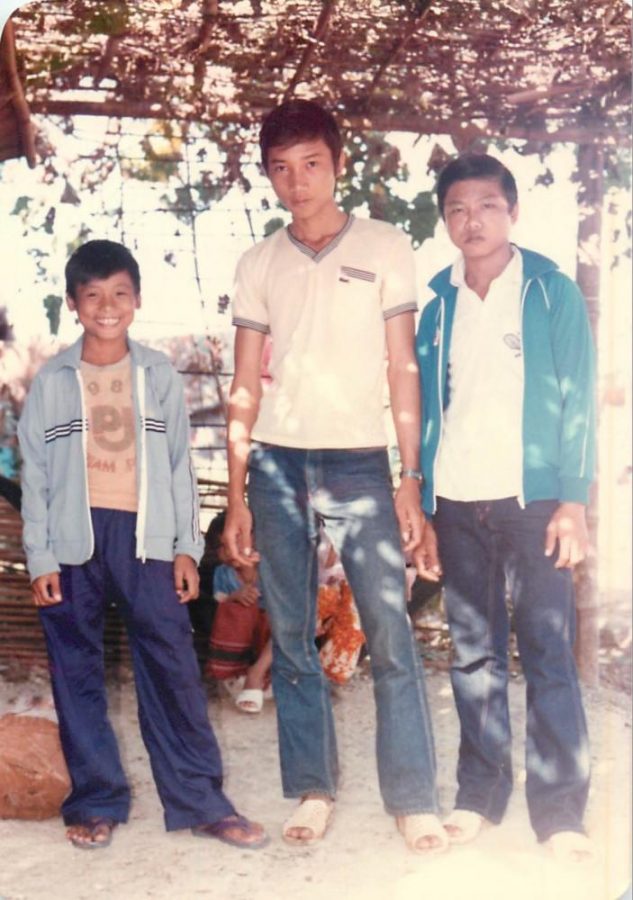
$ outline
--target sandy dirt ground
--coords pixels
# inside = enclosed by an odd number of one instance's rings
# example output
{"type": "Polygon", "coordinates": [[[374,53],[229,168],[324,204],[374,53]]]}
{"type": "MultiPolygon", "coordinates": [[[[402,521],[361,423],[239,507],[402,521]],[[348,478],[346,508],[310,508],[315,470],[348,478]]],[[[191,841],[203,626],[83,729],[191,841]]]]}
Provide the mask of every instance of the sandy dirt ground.
{"type": "MultiPolygon", "coordinates": [[[[523,790],[524,682],[520,674],[511,681],[510,696],[515,731],[514,756],[517,785],[503,825],[487,829],[473,845],[452,848],[447,854],[427,861],[407,851],[391,817],[384,813],[378,792],[374,753],[374,709],[371,680],[362,669],[346,687],[335,690],[335,711],[343,776],[335,817],[324,842],[312,848],[291,848],[282,841],[279,830],[294,804],[281,797],[274,702],[268,700],[260,717],[237,712],[229,695],[209,696],[210,714],[224,754],[227,791],[240,810],[264,823],[273,839],[266,849],[248,852],[194,837],[186,831],[167,834],[137,724],[134,690],[129,680],[110,684],[110,711],[134,794],[131,820],[117,831],[108,850],[85,852],[66,843],[61,819],[38,822],[0,820],[0,898],[6,900],[84,900],[101,897],[116,900],[212,898],[222,900],[450,900],[612,900],[627,896],[631,880],[631,732],[630,697],[613,687],[584,693],[592,740],[593,778],[586,825],[598,849],[595,863],[569,869],[556,864],[536,842],[529,826],[523,790]]],[[[446,671],[427,670],[427,685],[435,729],[442,811],[451,811],[459,730],[446,671]]],[[[0,713],[28,710],[35,696],[41,696],[39,713],[52,715],[45,679],[18,684],[0,681],[0,713]]]]}

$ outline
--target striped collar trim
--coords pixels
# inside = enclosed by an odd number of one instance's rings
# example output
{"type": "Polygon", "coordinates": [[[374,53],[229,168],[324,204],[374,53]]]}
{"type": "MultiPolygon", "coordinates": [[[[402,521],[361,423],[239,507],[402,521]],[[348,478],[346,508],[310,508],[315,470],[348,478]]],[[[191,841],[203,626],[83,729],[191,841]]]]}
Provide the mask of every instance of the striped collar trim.
{"type": "Polygon", "coordinates": [[[290,230],[290,226],[286,226],[285,230],[288,238],[295,247],[315,262],[319,262],[329,254],[334,251],[351,228],[355,218],[352,214],[349,214],[346,222],[341,229],[323,249],[316,251],[296,238],[290,230]]]}

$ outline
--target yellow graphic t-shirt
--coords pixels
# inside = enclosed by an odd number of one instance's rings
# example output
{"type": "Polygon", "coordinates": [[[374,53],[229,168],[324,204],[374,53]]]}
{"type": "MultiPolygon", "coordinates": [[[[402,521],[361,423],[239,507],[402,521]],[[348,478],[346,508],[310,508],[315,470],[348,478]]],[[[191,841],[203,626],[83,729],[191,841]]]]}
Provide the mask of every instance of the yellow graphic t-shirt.
{"type": "Polygon", "coordinates": [[[129,353],[123,360],[112,365],[98,366],[81,361],[81,369],[88,420],[87,447],[88,482],[90,506],[135,512],[137,508],[136,461],[136,447],[132,389],[132,369],[129,353]]]}

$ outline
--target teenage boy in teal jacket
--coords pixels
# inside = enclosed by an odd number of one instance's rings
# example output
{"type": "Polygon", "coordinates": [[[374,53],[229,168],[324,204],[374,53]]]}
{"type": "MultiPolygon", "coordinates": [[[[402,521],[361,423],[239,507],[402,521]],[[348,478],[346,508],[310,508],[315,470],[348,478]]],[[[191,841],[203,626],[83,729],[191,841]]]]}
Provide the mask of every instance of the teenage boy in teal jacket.
{"type": "Polygon", "coordinates": [[[536,836],[559,857],[581,859],[591,854],[582,824],[589,784],[589,754],[586,727],[573,656],[575,610],[571,568],[585,557],[587,546],[585,511],[594,465],[594,354],[585,302],[577,286],[546,257],[514,246],[508,237],[519,212],[514,176],[498,160],[486,155],[466,154],[450,162],[441,173],[437,190],[440,213],[461,256],[429,283],[436,295],[423,311],[416,341],[423,395],[422,462],[424,510],[436,529],[427,528],[417,561],[431,578],[444,577],[446,607],[455,653],[451,676],[461,727],[456,804],[444,826],[454,844],[475,838],[485,822],[500,823],[512,789],[511,734],[507,694],[509,617],[505,601],[507,584],[512,593],[513,617],[527,688],[527,803],[536,836]]]}

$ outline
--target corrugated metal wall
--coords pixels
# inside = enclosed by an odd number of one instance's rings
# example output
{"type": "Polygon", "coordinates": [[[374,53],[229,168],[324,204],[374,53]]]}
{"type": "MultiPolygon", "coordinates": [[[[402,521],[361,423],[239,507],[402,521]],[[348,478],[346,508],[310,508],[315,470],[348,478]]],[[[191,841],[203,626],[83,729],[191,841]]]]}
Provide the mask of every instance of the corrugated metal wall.
{"type": "MultiPolygon", "coordinates": [[[[45,643],[37,612],[32,602],[28,577],[21,542],[21,522],[19,514],[0,496],[0,674],[9,679],[25,677],[34,669],[47,666],[45,643]]],[[[115,668],[121,663],[129,664],[129,652],[124,628],[113,608],[106,616],[104,639],[106,667],[115,668]]]]}
{"type": "Polygon", "coordinates": [[[0,673],[16,676],[32,667],[46,665],[46,657],[43,637],[36,610],[31,601],[29,581],[24,562],[24,556],[21,545],[21,523],[19,515],[4,498],[0,498],[0,673]]]}

